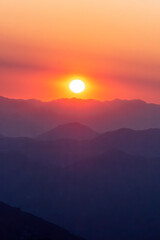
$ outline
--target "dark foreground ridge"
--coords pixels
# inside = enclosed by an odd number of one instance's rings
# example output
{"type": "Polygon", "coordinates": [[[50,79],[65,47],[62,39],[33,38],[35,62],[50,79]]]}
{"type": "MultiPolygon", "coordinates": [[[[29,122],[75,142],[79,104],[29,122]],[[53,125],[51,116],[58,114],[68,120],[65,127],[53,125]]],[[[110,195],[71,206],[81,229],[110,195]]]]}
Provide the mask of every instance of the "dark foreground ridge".
{"type": "Polygon", "coordinates": [[[23,212],[19,209],[17,208],[11,207],[1,202],[0,203],[0,239],[3,240],[19,240],[23,239],[24,240],[84,240],[71,234],[67,231],[53,224],[25,212],[23,212]]]}

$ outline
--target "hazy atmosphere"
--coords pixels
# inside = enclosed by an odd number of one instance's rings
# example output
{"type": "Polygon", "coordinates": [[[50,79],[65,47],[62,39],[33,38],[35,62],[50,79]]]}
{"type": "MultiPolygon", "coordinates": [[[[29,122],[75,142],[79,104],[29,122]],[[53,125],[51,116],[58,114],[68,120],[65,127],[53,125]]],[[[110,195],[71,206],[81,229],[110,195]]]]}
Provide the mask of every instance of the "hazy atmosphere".
{"type": "Polygon", "coordinates": [[[37,98],[46,101],[59,98],[72,97],[76,96],[69,92],[67,86],[68,81],[73,78],[82,78],[87,81],[88,87],[84,93],[79,96],[82,98],[92,98],[102,100],[110,100],[115,98],[128,99],[142,99],[148,102],[153,102],[160,103],[159,93],[160,91],[160,49],[159,45],[160,39],[160,2],[157,0],[150,1],[126,0],[117,0],[111,1],[97,0],[93,1],[89,0],[58,0],[60,1],[44,0],[34,1],[28,0],[1,0],[0,9],[0,95],[17,98],[37,98]]]}

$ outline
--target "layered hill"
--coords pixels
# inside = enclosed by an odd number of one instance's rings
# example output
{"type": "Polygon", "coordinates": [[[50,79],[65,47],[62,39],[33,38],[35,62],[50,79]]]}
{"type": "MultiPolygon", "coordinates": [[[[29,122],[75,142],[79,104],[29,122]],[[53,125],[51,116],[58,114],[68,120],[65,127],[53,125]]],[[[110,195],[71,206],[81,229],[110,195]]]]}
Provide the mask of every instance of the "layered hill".
{"type": "MultiPolygon", "coordinates": [[[[160,129],[137,130],[127,129],[119,129],[119,130],[107,132],[89,140],[79,141],[72,139],[58,139],[54,141],[42,141],[36,138],[35,139],[18,137],[16,138],[10,138],[6,137],[0,138],[0,151],[5,152],[16,152],[21,154],[27,157],[30,162],[41,162],[49,165],[50,164],[54,166],[67,166],[83,160],[90,157],[97,155],[102,154],[109,150],[116,149],[125,152],[129,154],[142,156],[149,157],[160,157],[160,129]]],[[[70,138],[70,131],[69,130],[66,136],[70,138]]],[[[55,138],[51,130],[51,139],[55,138]]],[[[64,133],[65,132],[61,131],[61,137],[64,137],[64,133]]],[[[87,135],[85,131],[83,137],[87,135]]],[[[92,136],[92,130],[91,133],[92,136]]]]}
{"type": "Polygon", "coordinates": [[[112,239],[117,240],[121,239],[126,240],[130,239],[145,240],[159,240],[160,236],[159,226],[160,218],[159,196],[160,182],[160,129],[154,129],[142,130],[120,129],[115,131],[106,133],[90,140],[80,141],[67,139],[52,141],[40,141],[36,139],[24,138],[4,138],[0,139],[0,192],[1,200],[7,203],[20,207],[33,214],[39,216],[67,229],[77,235],[82,236],[90,240],[101,240],[112,239]]]}
{"type": "Polygon", "coordinates": [[[128,153],[138,155],[152,157],[160,156],[160,129],[156,129],[136,130],[124,128],[123,129],[119,129],[114,131],[107,132],[99,136],[95,139],[93,139],[92,143],[93,149],[98,149],[99,152],[103,152],[109,149],[118,149],[128,153]]]}

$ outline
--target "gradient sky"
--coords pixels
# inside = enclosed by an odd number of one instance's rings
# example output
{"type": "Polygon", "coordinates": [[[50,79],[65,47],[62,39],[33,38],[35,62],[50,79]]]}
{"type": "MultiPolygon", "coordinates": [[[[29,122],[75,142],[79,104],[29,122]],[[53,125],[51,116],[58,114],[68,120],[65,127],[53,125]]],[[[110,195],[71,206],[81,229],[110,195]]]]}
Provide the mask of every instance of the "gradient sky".
{"type": "Polygon", "coordinates": [[[38,98],[46,101],[53,99],[69,97],[76,97],[68,89],[68,82],[75,78],[82,78],[86,83],[87,89],[82,95],[75,95],[82,98],[94,98],[102,100],[110,100],[115,98],[128,99],[135,99],[139,98],[151,102],[160,103],[160,0],[109,0],[57,0],[0,0],[0,95],[16,98],[38,98]]]}

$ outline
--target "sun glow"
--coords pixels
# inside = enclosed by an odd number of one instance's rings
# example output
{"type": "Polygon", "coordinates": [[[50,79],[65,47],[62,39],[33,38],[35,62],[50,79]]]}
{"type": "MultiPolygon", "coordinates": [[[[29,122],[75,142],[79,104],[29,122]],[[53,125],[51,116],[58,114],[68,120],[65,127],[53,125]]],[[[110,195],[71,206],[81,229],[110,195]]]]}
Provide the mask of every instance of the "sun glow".
{"type": "Polygon", "coordinates": [[[84,91],[86,87],[84,82],[82,80],[76,79],[72,81],[71,81],[69,85],[70,90],[75,93],[80,93],[84,91]]]}

